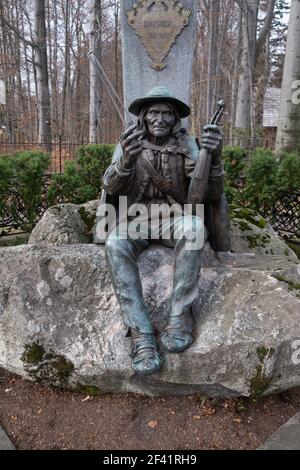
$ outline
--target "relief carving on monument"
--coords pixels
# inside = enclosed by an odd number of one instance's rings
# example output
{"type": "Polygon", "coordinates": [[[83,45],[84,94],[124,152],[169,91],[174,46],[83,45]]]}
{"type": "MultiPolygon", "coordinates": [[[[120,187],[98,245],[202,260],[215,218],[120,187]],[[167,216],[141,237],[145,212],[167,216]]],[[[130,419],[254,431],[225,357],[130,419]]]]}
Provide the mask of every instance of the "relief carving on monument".
{"type": "Polygon", "coordinates": [[[128,22],[140,38],[147,52],[153,61],[150,67],[159,72],[167,66],[163,63],[176,39],[180,35],[182,31],[189,23],[189,18],[192,12],[191,10],[184,8],[184,6],[176,0],[141,0],[133,5],[133,9],[127,12],[128,22]]]}

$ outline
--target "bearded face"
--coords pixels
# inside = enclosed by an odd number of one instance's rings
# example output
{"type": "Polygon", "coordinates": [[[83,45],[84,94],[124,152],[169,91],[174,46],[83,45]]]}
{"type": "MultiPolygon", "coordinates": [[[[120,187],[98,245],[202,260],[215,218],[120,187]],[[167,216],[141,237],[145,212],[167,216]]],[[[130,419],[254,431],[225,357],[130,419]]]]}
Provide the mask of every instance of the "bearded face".
{"type": "Polygon", "coordinates": [[[145,115],[145,120],[149,133],[156,138],[162,138],[166,137],[172,133],[172,129],[176,122],[176,118],[173,106],[165,103],[161,103],[157,102],[150,106],[145,115]]]}

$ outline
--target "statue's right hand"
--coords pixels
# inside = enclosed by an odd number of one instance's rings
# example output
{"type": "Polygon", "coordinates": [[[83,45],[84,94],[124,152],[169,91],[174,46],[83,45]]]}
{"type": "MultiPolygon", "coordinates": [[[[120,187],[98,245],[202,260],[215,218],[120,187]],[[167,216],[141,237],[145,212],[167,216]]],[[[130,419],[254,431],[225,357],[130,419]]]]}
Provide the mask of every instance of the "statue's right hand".
{"type": "Polygon", "coordinates": [[[145,132],[141,130],[137,131],[136,129],[136,125],[130,127],[122,134],[121,139],[121,144],[123,152],[123,155],[121,159],[121,165],[125,170],[133,168],[135,162],[142,150],[142,145],[141,138],[145,132]]]}

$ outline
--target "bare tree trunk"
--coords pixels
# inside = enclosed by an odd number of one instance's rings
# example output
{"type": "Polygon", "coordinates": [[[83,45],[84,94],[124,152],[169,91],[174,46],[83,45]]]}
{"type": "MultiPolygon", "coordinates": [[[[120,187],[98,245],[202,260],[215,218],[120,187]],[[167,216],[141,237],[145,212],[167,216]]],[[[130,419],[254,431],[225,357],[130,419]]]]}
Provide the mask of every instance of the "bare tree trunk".
{"type": "Polygon", "coordinates": [[[73,81],[73,92],[72,94],[74,98],[72,99],[73,107],[72,111],[74,115],[73,138],[76,142],[81,142],[84,137],[83,132],[83,127],[85,104],[85,83],[84,76],[85,62],[81,59],[86,56],[85,46],[83,40],[83,33],[81,13],[81,0],[78,4],[78,11],[75,17],[75,33],[77,50],[75,55],[76,65],[73,81]]]}
{"type": "Polygon", "coordinates": [[[252,99],[253,89],[253,72],[255,64],[256,52],[256,45],[257,23],[258,16],[259,0],[244,0],[243,5],[242,36],[242,47],[241,72],[239,81],[236,114],[235,127],[244,130],[246,135],[240,140],[240,145],[245,145],[245,138],[251,137],[251,141],[253,138],[252,119],[253,113],[252,99]]]}
{"type": "MultiPolygon", "coordinates": [[[[15,97],[15,80],[14,76],[15,74],[14,67],[10,64],[16,59],[13,59],[13,51],[12,47],[13,43],[13,32],[7,28],[7,26],[3,19],[4,11],[4,2],[0,0],[0,12],[2,37],[0,43],[0,51],[4,58],[2,67],[3,73],[3,78],[5,85],[5,100],[6,104],[5,109],[5,124],[8,136],[10,142],[16,142],[15,113],[15,105],[14,101],[15,97]]],[[[7,9],[7,14],[10,16],[11,11],[7,9]]]]}
{"type": "Polygon", "coordinates": [[[268,0],[267,9],[263,27],[257,40],[256,49],[255,74],[255,89],[254,108],[255,122],[258,127],[262,129],[263,123],[264,99],[270,77],[271,69],[270,46],[270,40],[276,0],[268,0]]]}
{"type": "Polygon", "coordinates": [[[61,133],[63,139],[66,135],[66,118],[67,110],[69,102],[70,90],[70,71],[71,67],[70,60],[70,50],[71,46],[70,29],[70,0],[63,0],[62,6],[64,14],[65,28],[65,46],[66,46],[64,55],[65,59],[64,64],[64,77],[62,99],[62,104],[61,127],[61,133]]]}
{"type": "Polygon", "coordinates": [[[36,106],[35,104],[36,110],[36,135],[38,141],[40,121],[39,114],[39,91],[38,80],[36,63],[35,56],[35,50],[36,49],[32,48],[32,54],[33,70],[34,80],[36,99],[36,106]]]}
{"type": "Polygon", "coordinates": [[[90,36],[90,49],[93,53],[90,62],[90,115],[89,138],[91,143],[101,142],[102,135],[100,118],[102,103],[102,87],[101,78],[99,75],[99,70],[97,66],[97,61],[100,65],[102,62],[102,20],[101,16],[102,12],[102,0],[90,0],[90,23],[91,27],[90,36]]]}
{"type": "MultiPolygon", "coordinates": [[[[260,0],[242,0],[238,2],[242,11],[243,20],[242,23],[242,48],[243,46],[241,65],[241,72],[239,82],[237,104],[236,112],[235,127],[243,131],[243,135],[240,140],[240,145],[246,146],[249,138],[249,143],[253,148],[255,141],[255,126],[257,122],[255,118],[254,96],[255,74],[257,64],[259,56],[264,47],[269,49],[268,39],[274,15],[275,4],[275,0],[269,0],[267,10],[262,29],[257,39],[258,16],[260,0]]],[[[266,56],[267,58],[270,50],[266,50],[266,56]]]]}
{"type": "Polygon", "coordinates": [[[241,8],[239,12],[238,29],[235,52],[234,57],[234,69],[231,88],[231,120],[230,135],[230,139],[231,145],[233,145],[234,133],[233,131],[235,126],[236,117],[237,101],[239,81],[239,71],[241,59],[241,51],[242,29],[242,11],[241,8]]]}
{"type": "Polygon", "coordinates": [[[47,54],[46,30],[45,17],[45,0],[34,0],[34,26],[35,58],[38,86],[38,100],[39,122],[39,128],[38,143],[45,143],[48,151],[51,151],[51,124],[50,101],[47,54]]]}
{"type": "Polygon", "coordinates": [[[35,118],[36,124],[33,133],[34,141],[38,141],[39,129],[39,100],[38,98],[39,94],[38,85],[37,70],[35,58],[35,52],[34,33],[30,19],[28,11],[24,7],[24,14],[27,18],[30,35],[31,41],[25,40],[25,36],[23,36],[23,42],[30,47],[31,55],[31,59],[29,60],[32,64],[33,75],[34,81],[34,88],[36,100],[35,101],[35,118]]]}
{"type": "MultiPolygon", "coordinates": [[[[18,112],[17,122],[19,133],[22,132],[23,136],[25,133],[24,124],[27,132],[28,120],[26,120],[26,123],[22,121],[24,114],[25,109],[24,96],[22,86],[21,67],[22,63],[20,38],[15,34],[15,50],[14,54],[16,62],[16,80],[17,102],[16,100],[18,112]]],[[[16,3],[14,12],[16,24],[19,29],[21,29],[20,20],[19,9],[19,5],[16,3]]]]}
{"type": "MultiPolygon", "coordinates": [[[[24,56],[26,75],[27,97],[28,106],[28,110],[30,121],[30,125],[28,134],[29,136],[30,141],[33,141],[34,137],[34,135],[32,127],[32,119],[33,115],[31,93],[31,87],[30,70],[29,57],[28,46],[26,42],[24,42],[23,45],[24,56]]],[[[25,36],[24,17],[24,15],[22,15],[22,19],[21,30],[23,36],[25,36]]]]}
{"type": "Polygon", "coordinates": [[[209,41],[208,58],[208,78],[207,89],[206,112],[206,116],[208,121],[212,114],[215,100],[214,92],[216,88],[217,62],[218,58],[217,56],[218,28],[219,17],[220,9],[220,0],[209,0],[209,36],[208,43],[209,41]]]}
{"type": "Polygon", "coordinates": [[[52,111],[54,118],[54,122],[55,138],[57,139],[59,132],[60,134],[59,115],[59,110],[58,87],[58,9],[53,7],[53,15],[52,20],[53,24],[52,29],[52,59],[51,80],[52,102],[52,111]]]}
{"type": "Polygon", "coordinates": [[[262,127],[263,125],[264,99],[268,84],[269,80],[271,67],[270,60],[270,50],[269,43],[270,39],[269,34],[265,41],[265,45],[262,50],[261,56],[257,65],[256,70],[257,75],[256,79],[255,88],[256,88],[255,95],[255,118],[257,126],[262,127]]]}
{"type": "Polygon", "coordinates": [[[288,37],[285,60],[284,69],[281,98],[280,115],[277,134],[276,151],[280,152],[286,149],[300,150],[300,53],[300,0],[292,0],[288,33],[288,37]]]}
{"type": "Polygon", "coordinates": [[[114,46],[115,64],[115,88],[117,93],[119,93],[119,79],[118,75],[119,69],[118,45],[119,39],[119,29],[118,31],[119,25],[119,4],[118,0],[115,1],[114,10],[114,15],[115,31],[115,35],[114,42],[115,42],[114,46]]]}

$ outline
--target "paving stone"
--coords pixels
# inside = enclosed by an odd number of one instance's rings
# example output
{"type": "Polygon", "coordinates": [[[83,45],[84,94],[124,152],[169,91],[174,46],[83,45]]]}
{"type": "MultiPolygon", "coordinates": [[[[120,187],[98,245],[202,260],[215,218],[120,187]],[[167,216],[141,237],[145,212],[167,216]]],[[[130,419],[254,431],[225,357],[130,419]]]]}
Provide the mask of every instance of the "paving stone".
{"type": "Polygon", "coordinates": [[[14,445],[9,438],[5,432],[0,425],[0,450],[15,450],[15,446],[14,445]]]}
{"type": "Polygon", "coordinates": [[[285,424],[274,433],[265,443],[259,450],[300,450],[300,412],[299,412],[285,424]]]}

